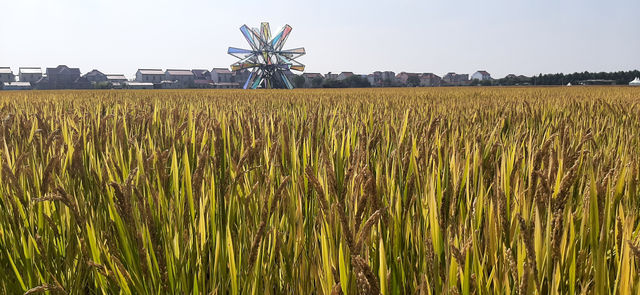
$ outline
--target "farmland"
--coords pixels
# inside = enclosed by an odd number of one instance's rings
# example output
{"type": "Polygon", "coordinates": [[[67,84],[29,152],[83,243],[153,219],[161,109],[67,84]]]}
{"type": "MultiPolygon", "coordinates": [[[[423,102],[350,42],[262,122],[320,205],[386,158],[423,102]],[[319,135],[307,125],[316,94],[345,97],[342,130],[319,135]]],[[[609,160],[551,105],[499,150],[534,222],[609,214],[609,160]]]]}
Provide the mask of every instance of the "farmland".
{"type": "Polygon", "coordinates": [[[638,294],[640,290],[640,89],[618,87],[526,88],[470,88],[258,91],[128,91],[0,92],[0,294],[49,292],[53,294],[391,294],[638,294]]]}

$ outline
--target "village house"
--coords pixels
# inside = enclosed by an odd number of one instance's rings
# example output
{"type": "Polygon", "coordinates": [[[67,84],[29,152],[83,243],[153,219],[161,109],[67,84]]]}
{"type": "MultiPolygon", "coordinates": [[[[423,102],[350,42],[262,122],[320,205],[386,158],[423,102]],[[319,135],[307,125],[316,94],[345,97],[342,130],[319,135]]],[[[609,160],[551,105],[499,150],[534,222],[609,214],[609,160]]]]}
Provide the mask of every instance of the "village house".
{"type": "Polygon", "coordinates": [[[471,80],[479,80],[481,81],[492,80],[491,76],[488,72],[483,70],[480,70],[476,72],[471,76],[471,80]]]}
{"type": "Polygon", "coordinates": [[[328,73],[324,75],[325,79],[327,79],[336,80],[338,76],[338,74],[333,74],[332,72],[328,72],[328,73]]]}
{"type": "Polygon", "coordinates": [[[195,69],[191,71],[194,75],[194,81],[193,86],[194,88],[205,89],[214,88],[214,84],[212,79],[211,78],[211,73],[209,70],[199,69],[195,69]]]}
{"type": "Polygon", "coordinates": [[[138,82],[142,82],[159,83],[165,79],[165,72],[160,69],[140,69],[136,72],[136,76],[135,81],[138,82]]]}
{"type": "Polygon", "coordinates": [[[165,73],[165,79],[163,80],[170,81],[176,81],[176,88],[188,88],[193,87],[194,83],[195,77],[194,73],[190,70],[174,69],[167,69],[165,73]]]}
{"type": "Polygon", "coordinates": [[[407,85],[407,81],[409,80],[409,77],[415,76],[413,77],[418,77],[421,75],[417,73],[412,73],[402,72],[398,74],[395,76],[397,82],[403,85],[407,85]]]}
{"type": "Polygon", "coordinates": [[[304,88],[320,87],[322,83],[323,78],[322,74],[318,73],[305,73],[301,76],[305,79],[304,88]],[[319,81],[320,81],[319,85],[314,85],[314,80],[319,81]]]}
{"type": "Polygon", "coordinates": [[[211,79],[212,79],[214,83],[218,84],[219,83],[230,83],[234,81],[232,79],[233,75],[232,73],[229,69],[225,68],[213,68],[211,72],[211,79]]]}
{"type": "Polygon", "coordinates": [[[118,74],[108,74],[106,75],[107,81],[110,85],[110,88],[117,89],[121,89],[124,87],[124,83],[128,81],[126,77],[124,75],[118,74]]]}
{"type": "Polygon", "coordinates": [[[38,81],[38,80],[42,78],[42,72],[41,68],[37,67],[20,67],[19,70],[19,78],[20,82],[25,82],[34,83],[38,81]]]}
{"type": "Polygon", "coordinates": [[[111,83],[122,83],[127,82],[127,78],[123,75],[119,74],[108,74],[107,76],[106,74],[107,81],[111,83]]]}
{"type": "Polygon", "coordinates": [[[90,82],[93,83],[107,82],[107,76],[98,70],[95,69],[89,72],[82,76],[85,78],[90,82]]]}
{"type": "Polygon", "coordinates": [[[341,81],[346,80],[346,79],[351,77],[355,74],[352,72],[341,72],[336,78],[336,80],[341,81]]]}
{"type": "Polygon", "coordinates": [[[438,76],[432,73],[425,73],[420,76],[420,86],[427,87],[429,87],[440,86],[441,84],[442,79],[438,76]]]}
{"type": "Polygon", "coordinates": [[[91,89],[96,88],[93,86],[97,83],[93,82],[91,82],[88,78],[83,76],[84,77],[79,77],[79,78],[75,80],[73,84],[74,84],[73,89],[91,89]]]}
{"type": "Polygon", "coordinates": [[[75,82],[79,79],[81,74],[79,68],[70,68],[65,65],[60,65],[55,68],[47,68],[46,71],[48,83],[47,89],[72,89],[76,88],[75,82]]]}
{"type": "Polygon", "coordinates": [[[469,80],[469,78],[468,74],[457,74],[454,72],[450,72],[448,73],[442,77],[442,82],[446,83],[450,85],[463,85],[468,84],[469,80]]]}
{"type": "Polygon", "coordinates": [[[15,77],[12,71],[9,67],[0,67],[0,83],[9,82],[13,82],[15,81],[15,77]]]}
{"type": "Polygon", "coordinates": [[[50,89],[48,77],[44,76],[42,76],[39,80],[33,83],[32,84],[33,89],[43,90],[50,89]]]}
{"type": "Polygon", "coordinates": [[[191,71],[194,75],[194,80],[211,80],[211,73],[209,70],[199,69],[195,69],[191,71]]]}
{"type": "Polygon", "coordinates": [[[392,86],[395,82],[396,78],[396,74],[392,71],[375,71],[374,73],[367,75],[367,79],[371,85],[371,86],[375,87],[392,86]]]}

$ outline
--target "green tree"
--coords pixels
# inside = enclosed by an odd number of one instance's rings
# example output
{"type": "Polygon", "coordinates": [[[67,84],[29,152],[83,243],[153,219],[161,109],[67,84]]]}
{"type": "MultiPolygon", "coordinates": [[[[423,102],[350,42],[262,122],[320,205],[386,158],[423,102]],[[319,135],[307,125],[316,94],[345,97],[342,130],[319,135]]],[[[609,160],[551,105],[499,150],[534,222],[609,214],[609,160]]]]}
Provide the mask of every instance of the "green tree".
{"type": "Polygon", "coordinates": [[[387,78],[388,79],[384,79],[382,83],[383,87],[389,87],[394,86],[393,83],[393,81],[391,79],[387,78]]]}
{"type": "Polygon", "coordinates": [[[334,79],[327,79],[323,81],[322,87],[325,88],[344,88],[348,86],[342,81],[339,81],[334,79]]]}
{"type": "Polygon", "coordinates": [[[344,80],[345,83],[347,87],[354,88],[362,88],[371,87],[370,83],[367,79],[357,75],[354,75],[344,80]]]}
{"type": "Polygon", "coordinates": [[[311,84],[313,88],[317,88],[321,87],[324,80],[322,77],[316,77],[312,79],[311,84]]]}
{"type": "Polygon", "coordinates": [[[297,88],[303,88],[305,84],[306,80],[305,79],[302,75],[295,75],[293,79],[293,83],[296,89],[297,88]]]}

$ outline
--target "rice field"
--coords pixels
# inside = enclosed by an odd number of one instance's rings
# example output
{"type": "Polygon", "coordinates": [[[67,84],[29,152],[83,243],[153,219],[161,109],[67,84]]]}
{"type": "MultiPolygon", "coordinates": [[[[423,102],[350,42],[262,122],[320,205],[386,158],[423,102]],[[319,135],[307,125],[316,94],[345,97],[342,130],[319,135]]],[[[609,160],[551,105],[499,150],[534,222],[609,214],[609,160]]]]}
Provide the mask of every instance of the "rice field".
{"type": "Polygon", "coordinates": [[[620,87],[522,88],[470,88],[247,91],[240,90],[0,92],[0,294],[525,294],[640,294],[640,89],[620,87]]]}

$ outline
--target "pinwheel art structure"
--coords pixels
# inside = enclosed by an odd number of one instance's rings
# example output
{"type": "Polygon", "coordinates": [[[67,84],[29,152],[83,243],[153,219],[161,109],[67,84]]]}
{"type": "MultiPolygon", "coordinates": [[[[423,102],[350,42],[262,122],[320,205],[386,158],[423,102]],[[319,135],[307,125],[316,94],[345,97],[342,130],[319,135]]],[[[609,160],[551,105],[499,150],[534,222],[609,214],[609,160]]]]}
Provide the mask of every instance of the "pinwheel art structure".
{"type": "Polygon", "coordinates": [[[272,37],[270,27],[268,22],[262,22],[260,28],[250,28],[246,25],[240,26],[240,30],[251,47],[250,49],[245,49],[233,47],[229,47],[228,53],[240,60],[231,65],[232,72],[246,69],[251,71],[242,88],[246,89],[269,88],[277,88],[292,89],[293,85],[287,77],[286,73],[292,70],[303,72],[306,66],[295,60],[305,54],[305,50],[303,47],[291,49],[283,49],[285,43],[292,30],[292,26],[286,25],[276,35],[272,37]]]}

